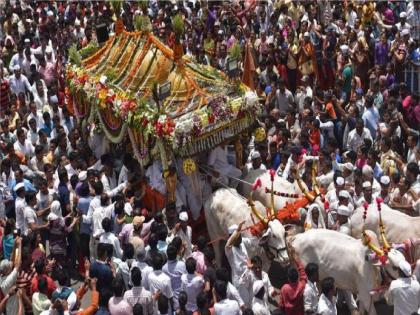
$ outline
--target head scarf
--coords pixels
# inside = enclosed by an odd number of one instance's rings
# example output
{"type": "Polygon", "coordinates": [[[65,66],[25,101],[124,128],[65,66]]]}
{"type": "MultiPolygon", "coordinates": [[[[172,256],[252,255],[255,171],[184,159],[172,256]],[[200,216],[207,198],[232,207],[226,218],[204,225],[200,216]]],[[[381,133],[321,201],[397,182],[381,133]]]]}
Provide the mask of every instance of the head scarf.
{"type": "Polygon", "coordinates": [[[62,212],[60,202],[55,200],[55,201],[52,202],[50,208],[51,211],[49,215],[48,216],[48,220],[53,221],[59,218],[62,218],[62,212]]]}
{"type": "Polygon", "coordinates": [[[311,204],[308,209],[304,227],[305,227],[305,230],[321,228],[325,229],[326,228],[323,216],[319,207],[317,204],[311,204]],[[319,212],[318,222],[315,223],[312,218],[312,211],[316,208],[317,208],[319,212]]]}

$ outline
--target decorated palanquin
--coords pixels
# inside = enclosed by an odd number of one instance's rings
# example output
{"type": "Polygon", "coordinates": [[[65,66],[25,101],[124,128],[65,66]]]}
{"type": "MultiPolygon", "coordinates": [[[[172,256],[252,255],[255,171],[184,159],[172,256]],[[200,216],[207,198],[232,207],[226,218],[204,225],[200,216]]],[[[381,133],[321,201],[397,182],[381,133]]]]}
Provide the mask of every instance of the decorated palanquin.
{"type": "Polygon", "coordinates": [[[91,52],[77,64],[70,63],[66,69],[67,79],[67,105],[69,110],[80,119],[100,127],[111,142],[118,143],[128,134],[133,146],[133,152],[142,165],[146,165],[155,153],[165,166],[169,151],[177,156],[188,157],[216,146],[233,135],[237,135],[253,125],[260,108],[257,95],[241,83],[232,82],[221,72],[211,67],[198,64],[187,55],[175,60],[173,51],[150,33],[134,32],[123,32],[113,36],[100,48],[91,52]],[[153,92],[156,85],[165,84],[168,80],[171,84],[170,94],[157,106],[153,92]]]}

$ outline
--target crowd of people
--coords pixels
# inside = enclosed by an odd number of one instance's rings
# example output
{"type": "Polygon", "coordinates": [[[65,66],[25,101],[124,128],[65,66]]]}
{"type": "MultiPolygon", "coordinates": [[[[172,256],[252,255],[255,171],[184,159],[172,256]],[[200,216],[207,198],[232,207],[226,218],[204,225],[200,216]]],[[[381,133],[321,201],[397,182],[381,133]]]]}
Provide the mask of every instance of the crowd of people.
{"type": "MultiPolygon", "coordinates": [[[[418,216],[420,211],[419,149],[420,93],[420,2],[411,0],[397,1],[256,0],[238,1],[123,1],[121,15],[116,17],[111,1],[58,1],[0,0],[0,198],[0,314],[202,314],[291,314],[337,314],[334,278],[328,277],[319,282],[318,265],[311,263],[304,266],[290,244],[289,255],[294,265],[287,270],[288,282],[280,288],[273,288],[259,256],[248,257],[247,238],[241,236],[242,225],[229,227],[225,253],[230,266],[216,265],[214,251],[207,236],[193,237],[192,223],[200,218],[204,203],[213,190],[220,185],[236,188],[241,180],[260,170],[276,170],[276,175],[293,182],[298,175],[311,190],[314,176],[325,192],[326,219],[316,204],[300,210],[303,229],[332,229],[350,235],[351,225],[350,217],[354,209],[373,202],[378,196],[386,204],[411,216],[418,216]],[[196,158],[196,163],[205,166],[206,171],[193,180],[184,174],[179,166],[171,169],[178,177],[175,202],[168,202],[162,211],[153,212],[144,205],[146,183],[165,197],[167,193],[161,162],[155,160],[143,173],[124,141],[119,145],[111,145],[103,134],[92,126],[84,127],[66,108],[65,87],[65,67],[68,62],[68,50],[74,43],[80,49],[97,40],[96,26],[104,24],[111,35],[117,18],[121,18],[127,31],[134,31],[136,16],[148,16],[154,34],[170,47],[174,45],[172,18],[177,13],[184,19],[185,31],[181,39],[186,54],[200,63],[224,70],[234,51],[239,51],[239,77],[247,72],[263,109],[258,121],[267,136],[260,139],[251,132],[241,137],[243,162],[235,164],[230,144],[225,143],[196,158]],[[83,281],[76,291],[71,285],[71,279],[83,281]],[[83,310],[84,295],[90,291],[91,297],[83,310]],[[317,165],[317,174],[313,174],[313,163],[317,165]],[[245,57],[249,52],[252,66],[245,57]]],[[[400,277],[391,284],[389,303],[394,303],[394,314],[416,314],[420,306],[420,287],[407,261],[398,265],[400,277]]],[[[357,304],[351,292],[342,292],[349,310],[357,310],[357,304]]]]}

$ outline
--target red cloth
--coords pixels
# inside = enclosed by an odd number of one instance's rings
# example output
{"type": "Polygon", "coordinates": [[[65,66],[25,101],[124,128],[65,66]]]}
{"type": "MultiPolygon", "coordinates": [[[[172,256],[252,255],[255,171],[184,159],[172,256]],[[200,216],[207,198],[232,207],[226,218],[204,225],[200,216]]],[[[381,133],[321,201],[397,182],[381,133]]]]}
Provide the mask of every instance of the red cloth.
{"type": "Polygon", "coordinates": [[[286,284],[281,288],[280,293],[280,305],[285,311],[285,315],[304,315],[304,304],[303,295],[305,287],[307,281],[307,277],[305,273],[304,268],[301,262],[297,262],[297,268],[299,275],[299,279],[297,283],[291,284],[286,284]]]}
{"type": "Polygon", "coordinates": [[[46,275],[38,275],[38,274],[32,279],[31,284],[31,289],[32,293],[38,292],[38,281],[41,277],[45,277],[47,280],[48,287],[48,291],[47,294],[50,299],[52,295],[52,293],[58,288],[52,279],[52,278],[46,275]]]}
{"type": "Polygon", "coordinates": [[[312,147],[313,146],[318,146],[318,149],[320,146],[321,134],[319,129],[317,130],[315,130],[310,133],[309,141],[312,147]]]}
{"type": "Polygon", "coordinates": [[[5,79],[1,79],[0,82],[0,107],[2,110],[9,109],[10,107],[10,93],[9,84],[5,79]]]}

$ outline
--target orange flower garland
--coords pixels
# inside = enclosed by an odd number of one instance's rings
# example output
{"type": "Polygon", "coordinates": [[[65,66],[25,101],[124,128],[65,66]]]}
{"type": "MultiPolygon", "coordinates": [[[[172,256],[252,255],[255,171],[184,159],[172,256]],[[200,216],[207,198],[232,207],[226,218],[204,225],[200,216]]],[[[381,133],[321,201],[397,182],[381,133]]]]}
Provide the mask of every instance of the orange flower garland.
{"type": "Polygon", "coordinates": [[[134,75],[137,74],[144,59],[151,46],[152,42],[149,37],[141,52],[141,54],[138,58],[135,64],[132,65],[131,70],[122,83],[121,82],[122,87],[127,88],[132,82],[134,78],[134,75]]]}
{"type": "Polygon", "coordinates": [[[111,46],[112,46],[115,40],[115,37],[113,37],[112,40],[108,40],[105,45],[93,54],[93,55],[82,61],[82,65],[83,65],[85,69],[89,69],[94,66],[98,63],[101,57],[103,57],[103,53],[111,46]]]}

